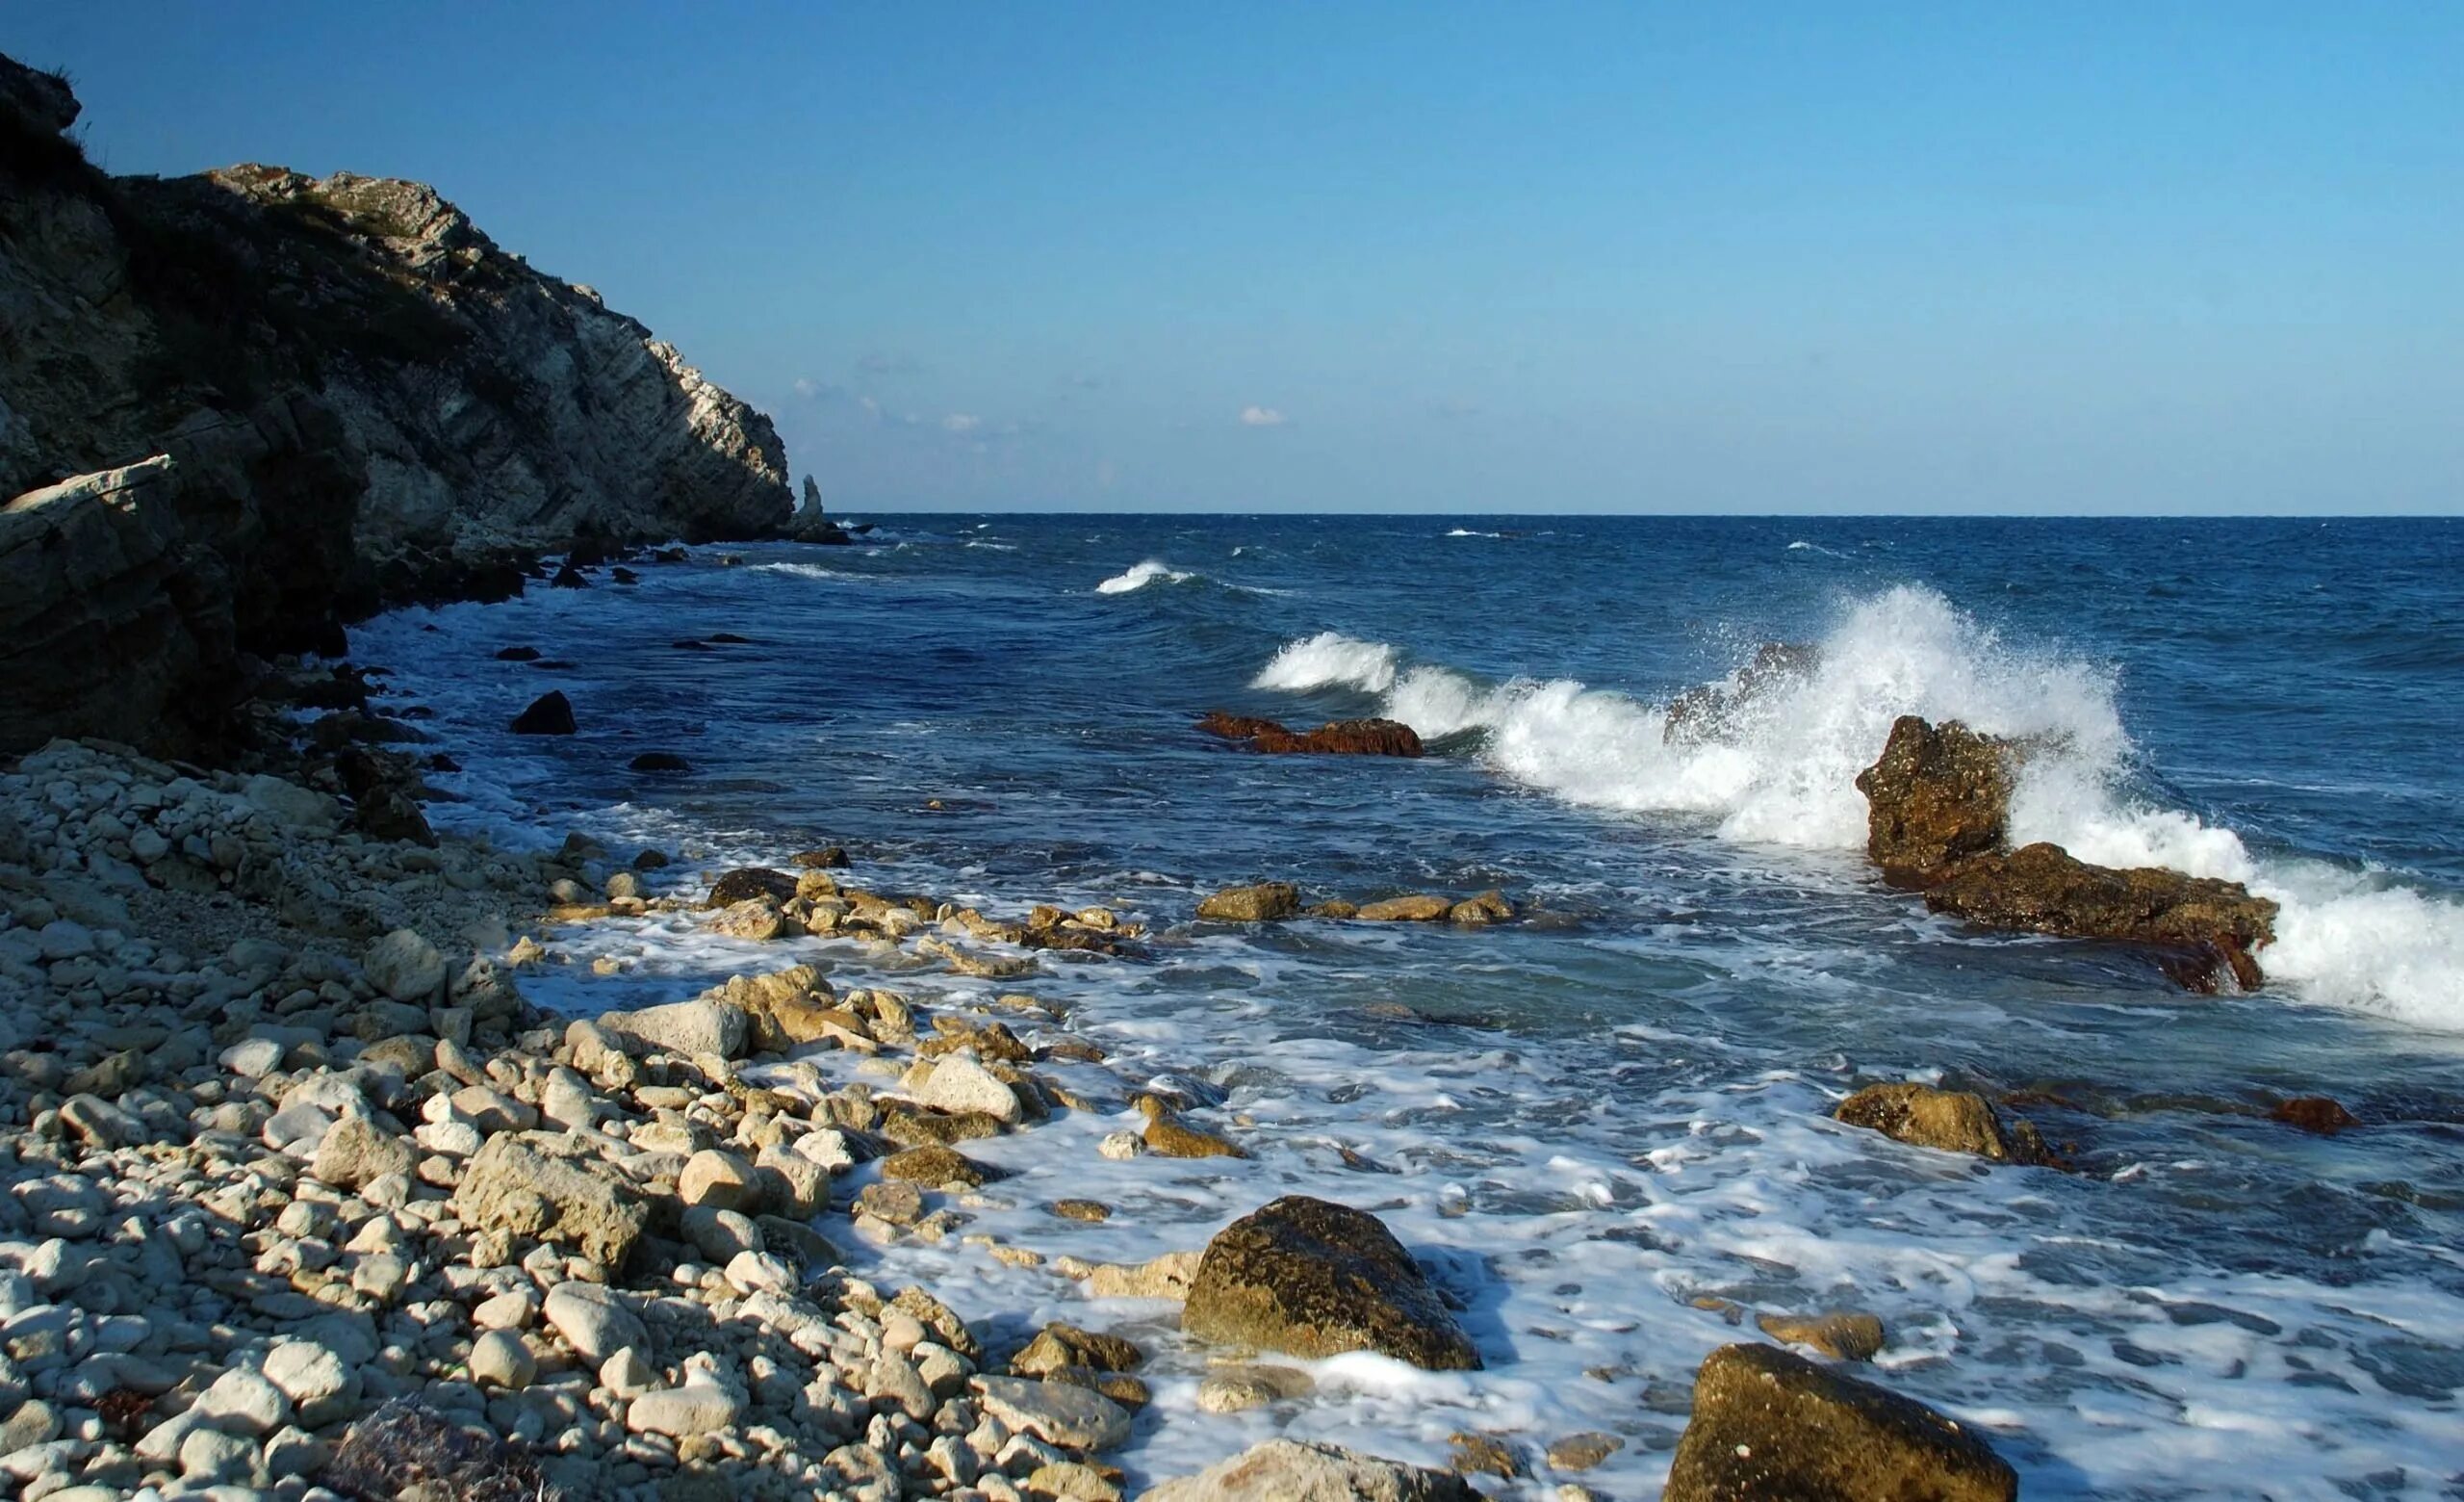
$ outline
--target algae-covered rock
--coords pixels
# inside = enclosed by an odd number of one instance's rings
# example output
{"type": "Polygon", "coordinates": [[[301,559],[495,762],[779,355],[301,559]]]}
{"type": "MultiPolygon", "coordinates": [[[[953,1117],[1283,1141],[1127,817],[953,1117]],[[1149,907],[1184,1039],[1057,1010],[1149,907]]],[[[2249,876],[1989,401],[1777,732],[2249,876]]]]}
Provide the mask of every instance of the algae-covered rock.
{"type": "Polygon", "coordinates": [[[1356,1350],[1375,1351],[1431,1370],[1479,1369],[1482,1360],[1421,1269],[1375,1215],[1307,1196],[1286,1196],[1233,1223],[1210,1241],[1190,1289],[1182,1327],[1198,1339],[1316,1359],[1356,1350]]]}
{"type": "Polygon", "coordinates": [[[1677,1448],[1664,1502],[2015,1502],[2017,1477],[1989,1446],[1956,1421],[1915,1401],[1829,1369],[1769,1345],[1730,1345],[1713,1352],[1697,1373],[1691,1420],[1677,1448]]]}

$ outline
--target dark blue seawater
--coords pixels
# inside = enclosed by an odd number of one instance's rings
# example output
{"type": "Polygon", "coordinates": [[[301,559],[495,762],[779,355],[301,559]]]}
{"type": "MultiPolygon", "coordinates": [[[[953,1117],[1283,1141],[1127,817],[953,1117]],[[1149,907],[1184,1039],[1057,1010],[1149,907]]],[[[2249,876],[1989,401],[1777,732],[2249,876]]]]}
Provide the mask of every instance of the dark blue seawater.
{"type": "Polygon", "coordinates": [[[1105,1160],[1092,1144],[1135,1119],[1075,1114],[985,1152],[1018,1172],[965,1207],[971,1233],[1103,1261],[1199,1246],[1224,1220],[1293,1188],[1376,1207],[1462,1300],[1488,1372],[1430,1378],[1366,1357],[1319,1364],[1316,1398],[1233,1417],[1194,1410],[1204,1360],[1152,1305],[1091,1309],[1075,1283],[964,1243],[862,1249],[884,1277],[928,1278],[963,1312],[1019,1332],[1044,1317],[1135,1327],[1155,1348],[1156,1406],[1124,1462],[1139,1478],[1175,1473],[1278,1430],[1437,1462],[1452,1430],[1617,1434],[1627,1446],[1588,1482],[1609,1496],[1655,1495],[1702,1355],[1751,1334],[1698,1298],[1761,1310],[1872,1309],[1893,1330],[1876,1378],[1981,1425],[2038,1496],[2455,1496],[2464,1477],[2464,525],[2446,522],[997,517],[892,519],[859,548],[706,548],[642,581],[377,620],[355,642],[464,764],[440,820],[551,841],[570,827],[685,853],[684,871],[842,842],[866,881],[1015,912],[1040,899],[1109,903],[1157,930],[1146,961],[1069,964],[996,988],[827,941],[736,945],[678,919],[561,931],[533,996],[579,1011],[679,997],[730,972],[815,959],[842,985],[893,985],[928,1001],[1024,991],[1113,1057],[1070,1078],[1108,1099],[1164,1070],[1212,1080],[1248,1161],[1105,1160]],[[1871,877],[1853,782],[1901,712],[2036,738],[2013,831],[2109,864],[2158,864],[2242,880],[2284,905],[2261,995],[2191,998],[2125,950],[1966,933],[1871,877]],[[2013,1094],[2078,1171],[1992,1170],[1837,1126],[1824,1112],[1856,1084],[1913,1076],[2013,1094]],[[1301,922],[1255,933],[1190,923],[1204,890],[1271,875],[1325,897],[1503,887],[1529,920],[1483,932],[1301,922]],[[1376,712],[1412,722],[1437,752],[1424,761],[1255,757],[1193,731],[1218,708],[1308,723],[1376,712]],[[1772,639],[1818,645],[1813,673],[1755,699],[1703,741],[1664,734],[1672,696],[1730,677],[1772,639]],[[551,686],[573,696],[582,734],[553,742],[505,735],[511,714],[551,686]],[[2275,1099],[2332,1094],[2367,1125],[2324,1139],[2267,1120],[2275,1099]],[[1071,1193],[1116,1204],[1102,1227],[1052,1220],[1039,1206],[1071,1193]],[[690,775],[635,776],[625,764],[654,748],[689,757],[690,775]],[[515,643],[571,666],[496,662],[515,643]]]}

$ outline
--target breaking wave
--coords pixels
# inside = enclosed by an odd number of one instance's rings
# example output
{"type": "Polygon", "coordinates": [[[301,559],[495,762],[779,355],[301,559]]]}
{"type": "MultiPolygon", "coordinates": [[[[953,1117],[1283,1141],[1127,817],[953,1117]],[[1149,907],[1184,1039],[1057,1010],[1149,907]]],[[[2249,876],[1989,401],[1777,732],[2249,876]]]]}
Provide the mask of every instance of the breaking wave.
{"type": "Polygon", "coordinates": [[[1116,594],[1133,592],[1160,580],[1168,583],[1182,583],[1200,577],[1194,572],[1175,569],[1162,560],[1149,559],[1134,565],[1120,574],[1104,580],[1095,586],[1096,593],[1116,594]]]}
{"type": "Polygon", "coordinates": [[[1875,760],[1898,715],[1961,720],[1986,734],[2032,739],[2040,747],[2020,769],[2010,814],[2011,842],[2051,841],[2098,865],[2151,866],[2239,881],[2281,905],[2276,941],[2261,956],[2272,981],[2307,999],[2369,1009],[2417,1025],[2464,1030],[2464,903],[2322,861],[2256,854],[2235,831],[2151,802],[2134,790],[2135,749],[2120,721],[2111,671],[2059,653],[2014,646],[1930,589],[1904,585],[1846,604],[1805,666],[1759,675],[1745,667],[1710,686],[1720,710],[1670,733],[1671,707],[1566,679],[1491,683],[1436,663],[1405,666],[1394,646],[1328,633],[1288,644],[1254,680],[1255,686],[1295,692],[1342,687],[1380,697],[1383,712],[1431,739],[1478,731],[1486,762],[1502,775],[1577,805],[1627,813],[1684,813],[1710,818],[1733,842],[1851,852],[1863,846],[1867,810],[1853,779],[1875,760]]]}

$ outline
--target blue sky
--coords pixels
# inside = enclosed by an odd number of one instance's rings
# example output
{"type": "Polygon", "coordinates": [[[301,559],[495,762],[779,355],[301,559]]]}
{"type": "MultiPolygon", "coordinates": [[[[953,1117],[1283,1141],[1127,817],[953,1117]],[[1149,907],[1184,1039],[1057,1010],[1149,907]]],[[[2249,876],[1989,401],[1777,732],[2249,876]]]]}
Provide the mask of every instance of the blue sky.
{"type": "Polygon", "coordinates": [[[0,50],[76,75],[90,151],[116,171],[177,172],[248,159],[427,179],[534,265],[596,287],[778,421],[797,471],[817,473],[834,508],[1551,511],[2377,512],[2464,510],[2464,4],[1656,5],[161,5],[85,0],[0,7],[0,50]]]}

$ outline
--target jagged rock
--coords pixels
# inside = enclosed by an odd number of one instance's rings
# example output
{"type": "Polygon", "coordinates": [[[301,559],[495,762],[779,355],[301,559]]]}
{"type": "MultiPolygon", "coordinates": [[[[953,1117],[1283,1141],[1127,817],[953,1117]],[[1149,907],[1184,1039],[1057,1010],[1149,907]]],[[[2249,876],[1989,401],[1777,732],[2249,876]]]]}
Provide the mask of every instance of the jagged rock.
{"type": "Polygon", "coordinates": [[[1876,1385],[1849,1378],[1769,1345],[1731,1345],[1712,1352],[1697,1373],[1691,1419],[1679,1444],[1664,1495],[1668,1502],[1794,1502],[1798,1499],[1927,1498],[1934,1502],[2015,1502],[2016,1475],[1982,1439],[1933,1409],[1876,1385]]]}
{"type": "Polygon", "coordinates": [[[798,895],[797,879],[785,872],[764,868],[739,868],[723,872],[712,884],[703,905],[707,909],[718,909],[763,896],[782,904],[793,899],[798,895]]]}
{"type": "Polygon", "coordinates": [[[1898,717],[1879,760],[1857,776],[1856,785],[1868,800],[1868,854],[1891,884],[1923,888],[1941,878],[1962,861],[1995,849],[2003,839],[2012,789],[2009,741],[1979,735],[1955,720],[1937,727],[1917,715],[1898,717]]]}
{"type": "Polygon", "coordinates": [[[552,691],[537,698],[513,719],[509,727],[514,734],[536,736],[569,736],[577,733],[578,727],[571,701],[560,691],[552,691]]]}
{"type": "Polygon", "coordinates": [[[1820,663],[1820,649],[1812,644],[1771,641],[1761,644],[1748,662],[1735,672],[1733,684],[1708,684],[1686,689],[1670,702],[1663,721],[1663,740],[1669,744],[1693,745],[1723,738],[1737,730],[1746,713],[1776,690],[1800,685],[1810,679],[1820,663]]]}
{"type": "Polygon", "coordinates": [[[1298,891],[1293,884],[1285,882],[1266,882],[1221,890],[1203,899],[1197,909],[1198,919],[1223,921],[1269,921],[1290,918],[1299,911],[1298,891]]]}
{"type": "Polygon", "coordinates": [[[483,1429],[464,1428],[409,1398],[394,1398],[355,1424],[317,1480],[322,1486],[359,1502],[564,1502],[571,1494],[551,1484],[526,1447],[497,1437],[483,1429]]]}
{"type": "Polygon", "coordinates": [[[526,1145],[511,1132],[491,1136],[469,1161],[451,1202],[457,1217],[470,1226],[558,1242],[611,1269],[623,1268],[641,1241],[650,1211],[616,1173],[590,1159],[552,1157],[526,1145]]]}
{"type": "Polygon", "coordinates": [[[1194,1338],[1318,1359],[1355,1350],[1373,1350],[1433,1370],[1479,1369],[1482,1361],[1419,1266],[1374,1215],[1307,1196],[1285,1196],[1233,1223],[1210,1241],[1189,1291],[1182,1327],[1194,1338]]]}
{"type": "Polygon", "coordinates": [[[231,703],[250,686],[241,655],[341,650],[340,623],[391,600],[518,593],[513,558],[583,536],[752,536],[774,530],[790,512],[783,450],[769,422],[707,382],[637,323],[606,310],[594,293],[535,272],[424,185],[339,173],[322,179],[256,165],[181,178],[108,177],[56,130],[76,109],[64,84],[0,58],[0,497],[114,473],[145,455],[168,455],[170,467],[81,486],[88,499],[34,506],[0,531],[0,751],[31,746],[55,734],[102,734],[186,755],[232,735],[231,703]]]}
{"type": "Polygon", "coordinates": [[[1247,743],[1253,750],[1273,754],[1343,754],[1418,758],[1425,753],[1420,736],[1408,725],[1390,719],[1373,718],[1329,722],[1308,732],[1296,732],[1275,720],[1213,712],[1200,721],[1198,728],[1208,734],[1247,743]]]}
{"type": "Polygon", "coordinates": [[[782,531],[789,540],[824,545],[845,545],[853,542],[852,535],[826,515],[818,484],[812,476],[807,475],[803,481],[800,505],[782,531]]]}
{"type": "Polygon", "coordinates": [[[1873,1129],[1908,1144],[1967,1153],[1994,1161],[2029,1165],[2049,1165],[2053,1159],[2034,1126],[2021,1119],[2007,1130],[1990,1103],[1974,1092],[1948,1091],[1912,1082],[1875,1085],[1860,1090],[1841,1101],[1832,1114],[1845,1124],[1873,1129]]]}
{"type": "Polygon", "coordinates": [[[1270,1439],[1196,1474],[1162,1482],[1142,1493],[1142,1502],[1478,1502],[1480,1495],[1456,1474],[1380,1460],[1330,1444],[1270,1439]]]}
{"type": "Polygon", "coordinates": [[[1975,856],[1941,877],[1924,893],[1928,907],[1984,926],[2144,945],[2169,957],[2167,971],[2189,990],[2213,991],[2220,968],[2245,990],[2255,990],[2265,979],[2253,952],[2272,941],[2277,903],[2251,895],[2242,884],[2151,868],[2117,869],[2080,862],[2055,844],[2039,842],[2011,853],[1975,856]]]}
{"type": "Polygon", "coordinates": [[[1361,921],[1434,921],[1449,918],[1455,906],[1450,899],[1432,894],[1408,894],[1362,904],[1353,916],[1361,921]]]}

